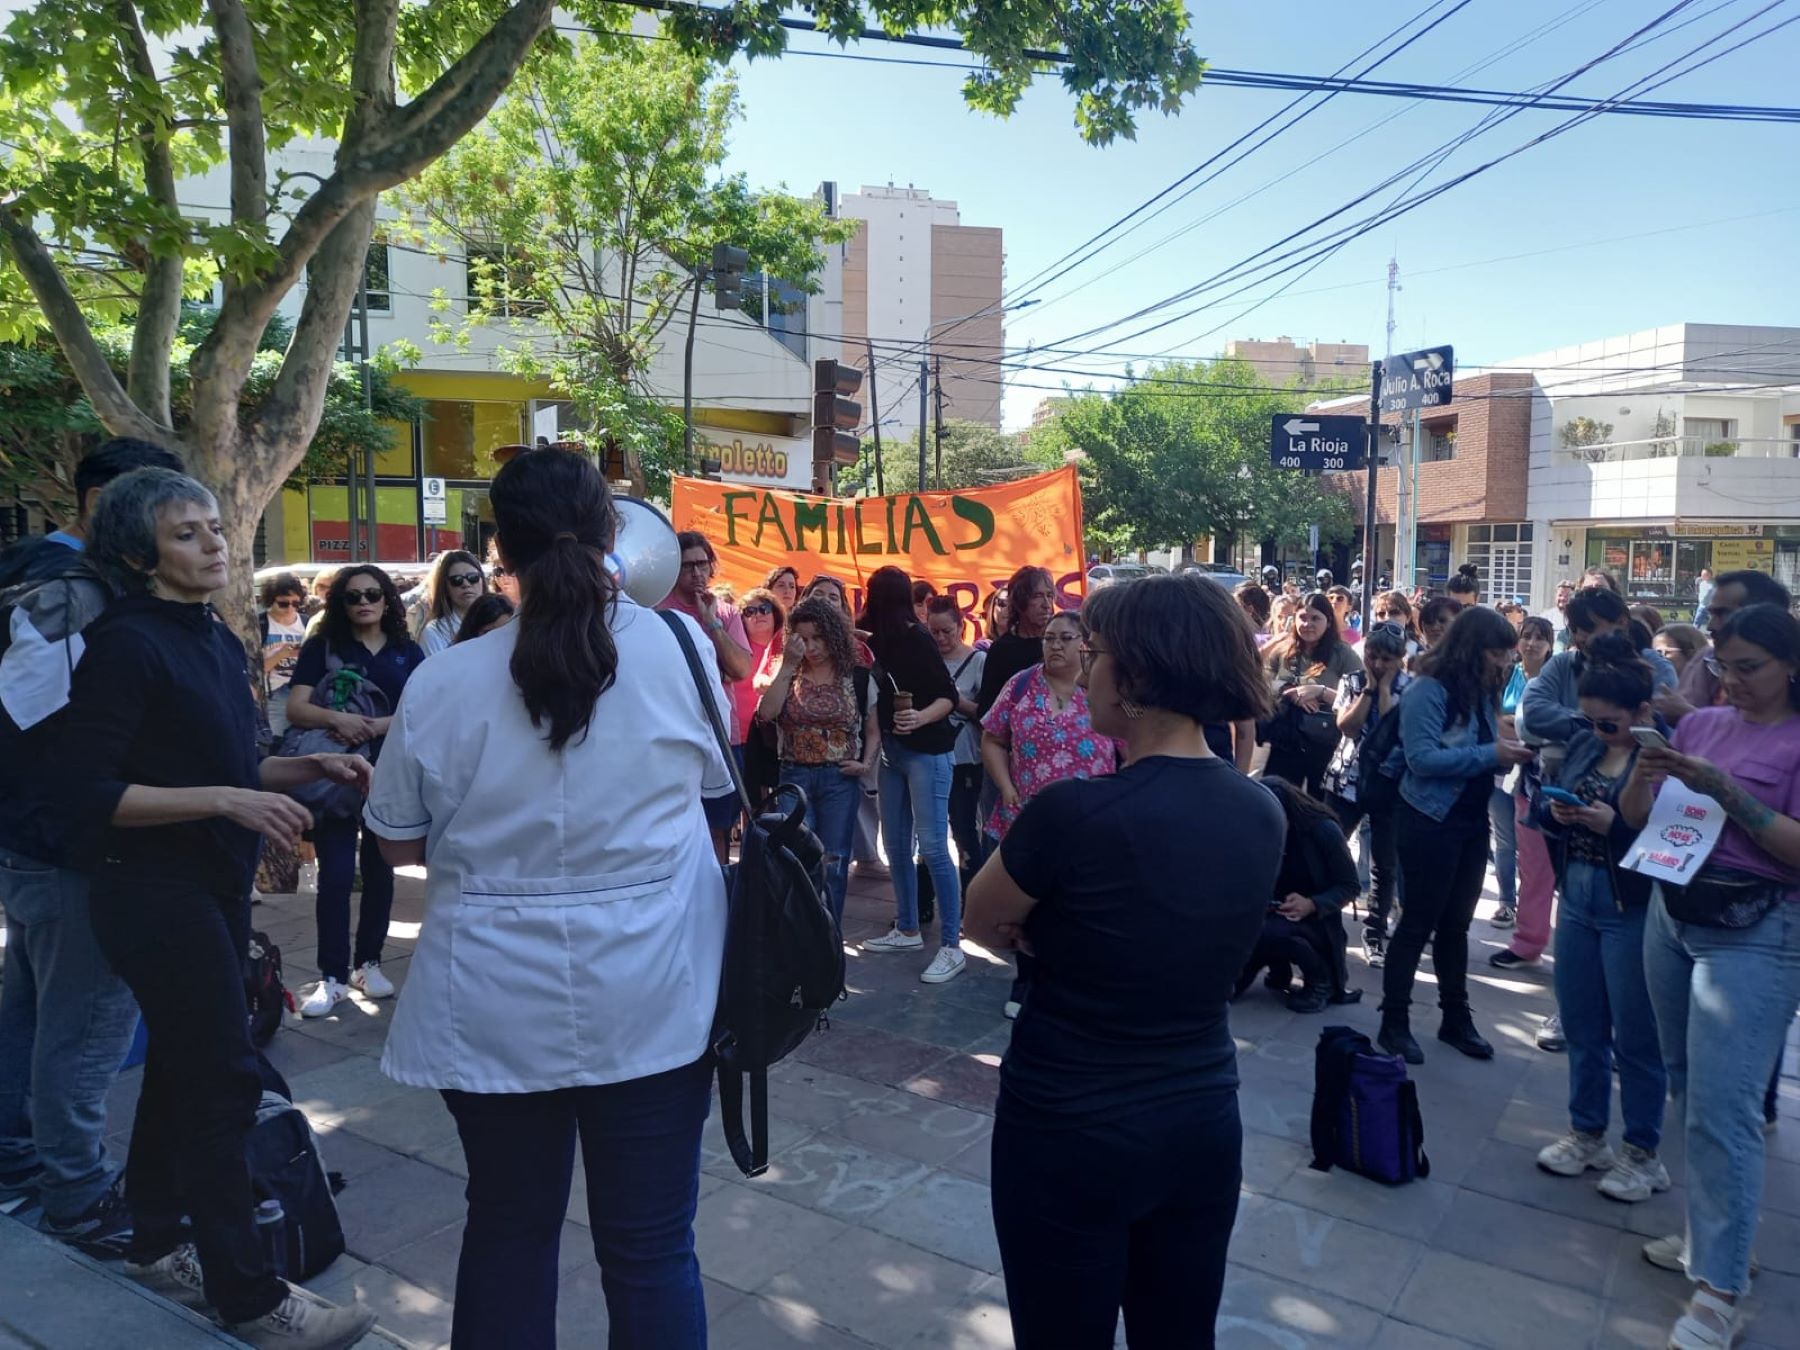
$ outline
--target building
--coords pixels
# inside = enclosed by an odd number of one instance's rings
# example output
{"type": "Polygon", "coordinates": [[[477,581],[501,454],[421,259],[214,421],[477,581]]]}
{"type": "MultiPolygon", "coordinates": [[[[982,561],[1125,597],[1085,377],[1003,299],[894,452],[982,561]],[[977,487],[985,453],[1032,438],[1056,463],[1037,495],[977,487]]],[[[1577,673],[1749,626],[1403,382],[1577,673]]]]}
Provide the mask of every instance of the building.
{"type": "Polygon", "coordinates": [[[1310,389],[1334,379],[1368,380],[1370,359],[1369,347],[1361,344],[1312,342],[1303,348],[1285,335],[1272,341],[1257,339],[1232,340],[1226,344],[1225,357],[1249,363],[1266,383],[1284,386],[1297,383],[1297,387],[1310,389]]]}
{"type": "Polygon", "coordinates": [[[956,202],[934,199],[927,190],[889,185],[842,196],[838,214],[864,222],[845,252],[841,283],[842,323],[841,332],[845,360],[866,363],[868,342],[873,341],[878,370],[874,391],[864,384],[865,416],[873,392],[884,434],[917,433],[921,412],[921,362],[928,365],[927,419],[935,418],[936,382],[941,378],[944,417],[1001,426],[1004,255],[1001,229],[962,225],[956,202]]]}
{"type": "MultiPolygon", "coordinates": [[[[1482,599],[1487,601],[1534,595],[1538,571],[1537,533],[1527,511],[1526,473],[1531,432],[1533,382],[1527,374],[1498,373],[1458,378],[1452,404],[1424,412],[1418,422],[1417,454],[1411,453],[1411,415],[1389,414],[1382,420],[1392,465],[1377,469],[1377,573],[1405,585],[1408,579],[1440,591],[1462,562],[1475,562],[1480,567],[1482,599]],[[1395,542],[1403,489],[1416,508],[1412,567],[1393,568],[1403,551],[1395,542]]],[[[1364,517],[1367,473],[1358,472],[1326,474],[1326,481],[1351,498],[1359,523],[1364,517]]],[[[1308,411],[1366,416],[1367,394],[1315,402],[1308,411]]],[[[1356,542],[1334,562],[1340,576],[1362,549],[1360,528],[1356,542]]]]}
{"type": "Polygon", "coordinates": [[[1548,603],[1555,579],[1575,576],[1588,566],[1605,566],[1619,578],[1629,598],[1659,606],[1670,617],[1692,613],[1698,572],[1753,567],[1772,572],[1792,589],[1800,582],[1800,328],[1681,323],[1551,351],[1505,363],[1533,373],[1527,515],[1537,528],[1538,604],[1548,603]]]}

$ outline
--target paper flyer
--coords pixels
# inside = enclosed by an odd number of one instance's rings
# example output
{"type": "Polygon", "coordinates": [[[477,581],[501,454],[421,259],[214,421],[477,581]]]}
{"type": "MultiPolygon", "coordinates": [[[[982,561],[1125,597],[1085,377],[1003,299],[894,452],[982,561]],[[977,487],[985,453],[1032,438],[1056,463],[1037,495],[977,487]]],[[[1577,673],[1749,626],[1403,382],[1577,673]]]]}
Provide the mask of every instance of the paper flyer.
{"type": "Polygon", "coordinates": [[[1661,881],[1684,886],[1693,879],[1719,841],[1727,820],[1725,809],[1713,798],[1695,792],[1673,777],[1663,782],[1645,826],[1625,856],[1624,866],[1661,881]]]}

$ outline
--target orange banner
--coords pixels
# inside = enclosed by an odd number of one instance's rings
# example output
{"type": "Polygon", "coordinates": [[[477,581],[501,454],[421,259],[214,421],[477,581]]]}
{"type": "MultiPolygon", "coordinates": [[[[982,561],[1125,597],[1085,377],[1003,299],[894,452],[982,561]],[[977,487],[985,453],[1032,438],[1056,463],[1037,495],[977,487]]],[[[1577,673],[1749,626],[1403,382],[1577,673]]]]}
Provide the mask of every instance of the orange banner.
{"type": "Polygon", "coordinates": [[[976,616],[989,594],[1025,564],[1047,567],[1056,581],[1059,608],[1079,608],[1085,584],[1081,503],[1076,471],[1072,465],[1037,476],[987,487],[864,498],[831,498],[783,490],[676,477],[671,501],[675,528],[702,532],[713,542],[720,562],[716,578],[741,596],[780,565],[794,566],[803,584],[822,572],[844,580],[858,609],[866,577],[880,566],[895,565],[956,599],[966,617],[976,616]]]}

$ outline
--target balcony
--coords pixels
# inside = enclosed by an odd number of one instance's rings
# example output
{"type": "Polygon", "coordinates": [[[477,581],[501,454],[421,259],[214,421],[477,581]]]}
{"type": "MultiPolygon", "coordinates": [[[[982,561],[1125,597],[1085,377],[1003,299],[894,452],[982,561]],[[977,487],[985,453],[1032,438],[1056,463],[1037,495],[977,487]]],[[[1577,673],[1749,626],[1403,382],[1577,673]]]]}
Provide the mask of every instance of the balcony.
{"type": "Polygon", "coordinates": [[[1672,436],[1634,441],[1611,441],[1582,446],[1555,448],[1553,462],[1559,464],[1610,464],[1663,459],[1800,459],[1800,439],[1732,437],[1722,439],[1687,435],[1672,436]]]}

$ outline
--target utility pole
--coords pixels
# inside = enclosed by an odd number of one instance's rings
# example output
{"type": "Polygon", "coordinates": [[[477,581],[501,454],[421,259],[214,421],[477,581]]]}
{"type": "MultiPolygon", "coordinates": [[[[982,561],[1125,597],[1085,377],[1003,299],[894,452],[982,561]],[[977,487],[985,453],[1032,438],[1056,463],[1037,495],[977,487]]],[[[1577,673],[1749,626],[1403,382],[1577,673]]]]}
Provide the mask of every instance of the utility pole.
{"type": "Polygon", "coordinates": [[[918,442],[919,454],[918,477],[918,492],[927,491],[928,483],[927,454],[927,416],[930,376],[930,366],[927,358],[922,355],[919,365],[919,419],[918,442]]]}
{"type": "Polygon", "coordinates": [[[869,384],[870,418],[874,443],[877,496],[885,496],[884,469],[883,471],[878,392],[877,366],[872,341],[867,339],[867,348],[869,368],[869,384]]]}
{"type": "Polygon", "coordinates": [[[695,268],[690,313],[690,319],[685,346],[684,381],[684,470],[691,477],[695,472],[694,449],[693,394],[693,368],[698,309],[708,270],[702,263],[695,268]]]}
{"type": "Polygon", "coordinates": [[[1361,603],[1361,631],[1366,635],[1370,630],[1372,599],[1376,589],[1378,558],[1376,543],[1378,466],[1382,436],[1379,405],[1384,362],[1371,362],[1371,389],[1366,451],[1367,456],[1364,521],[1363,576],[1361,603]]]}
{"type": "Polygon", "coordinates": [[[944,390],[942,380],[941,355],[935,358],[934,367],[935,407],[935,485],[940,491],[943,487],[943,446],[945,426],[944,411],[944,390]]]}

